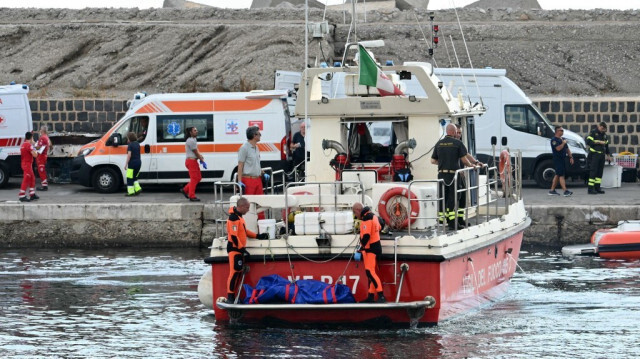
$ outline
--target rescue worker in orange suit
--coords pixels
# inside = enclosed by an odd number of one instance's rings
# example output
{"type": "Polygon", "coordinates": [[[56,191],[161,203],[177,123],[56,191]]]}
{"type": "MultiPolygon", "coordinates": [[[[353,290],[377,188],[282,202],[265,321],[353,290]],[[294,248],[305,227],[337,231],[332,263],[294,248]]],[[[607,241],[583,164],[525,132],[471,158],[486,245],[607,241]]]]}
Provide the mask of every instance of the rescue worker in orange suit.
{"type": "Polygon", "coordinates": [[[33,135],[32,132],[25,132],[25,140],[20,148],[21,160],[21,166],[23,173],[23,179],[19,193],[19,201],[26,202],[39,199],[39,198],[35,193],[35,176],[33,170],[33,160],[37,157],[37,153],[34,147],[33,135]],[[26,195],[28,191],[29,196],[26,195]]]}
{"type": "Polygon", "coordinates": [[[40,135],[38,141],[36,145],[37,154],[36,161],[37,169],[39,176],[41,180],[41,187],[38,187],[38,190],[43,191],[48,191],[48,182],[47,178],[46,165],[48,156],[48,152],[50,147],[50,141],[48,137],[48,129],[46,125],[45,125],[40,128],[40,135]]]}
{"type": "Polygon", "coordinates": [[[230,304],[235,301],[236,289],[240,275],[243,269],[244,263],[249,257],[249,253],[246,249],[246,245],[247,237],[261,239],[268,239],[268,233],[257,234],[247,229],[245,223],[243,216],[248,212],[250,204],[246,198],[240,197],[235,206],[230,208],[229,213],[229,217],[226,224],[228,236],[227,250],[229,262],[229,273],[227,287],[227,300],[230,304]]]}
{"type": "Polygon", "coordinates": [[[360,203],[355,203],[352,208],[354,215],[361,221],[360,226],[360,246],[363,258],[366,275],[368,279],[368,295],[364,302],[369,303],[377,302],[382,303],[386,302],[383,292],[382,283],[377,272],[377,260],[382,254],[382,249],[380,239],[381,222],[377,216],[371,212],[370,207],[365,207],[360,203]],[[375,294],[379,297],[375,300],[375,294]]]}
{"type": "Polygon", "coordinates": [[[446,127],[446,136],[438,141],[435,145],[431,159],[431,163],[438,165],[438,178],[444,181],[444,196],[445,208],[441,208],[442,206],[439,200],[439,217],[447,221],[449,229],[463,228],[467,225],[462,218],[457,216],[455,209],[456,205],[460,200],[455,188],[456,171],[461,168],[461,164],[471,167],[482,165],[477,161],[473,162],[469,159],[467,150],[465,146],[461,141],[457,139],[457,127],[453,124],[449,123],[446,127]]]}

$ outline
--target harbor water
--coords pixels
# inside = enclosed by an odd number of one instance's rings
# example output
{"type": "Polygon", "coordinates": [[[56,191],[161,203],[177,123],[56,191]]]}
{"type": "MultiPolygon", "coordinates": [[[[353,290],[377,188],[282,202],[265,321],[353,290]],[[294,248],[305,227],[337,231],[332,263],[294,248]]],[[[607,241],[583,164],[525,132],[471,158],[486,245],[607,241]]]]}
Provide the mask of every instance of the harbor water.
{"type": "Polygon", "coordinates": [[[517,272],[506,295],[491,304],[431,328],[405,329],[342,329],[255,327],[221,325],[216,323],[211,311],[201,306],[196,293],[197,281],[206,268],[202,260],[208,253],[204,250],[117,249],[97,250],[3,250],[0,257],[0,358],[67,358],[71,357],[112,358],[232,358],[236,357],[363,358],[530,358],[534,357],[579,358],[638,357],[640,353],[637,343],[640,333],[640,262],[602,260],[593,257],[561,258],[560,250],[524,247],[519,262],[522,269],[517,272]]]}

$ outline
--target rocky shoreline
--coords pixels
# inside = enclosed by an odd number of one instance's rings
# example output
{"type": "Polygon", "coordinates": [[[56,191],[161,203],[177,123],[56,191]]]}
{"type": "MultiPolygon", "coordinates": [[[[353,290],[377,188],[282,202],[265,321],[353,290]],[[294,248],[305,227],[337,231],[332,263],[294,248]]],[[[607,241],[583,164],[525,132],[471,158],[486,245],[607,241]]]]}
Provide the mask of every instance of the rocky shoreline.
{"type": "MultiPolygon", "coordinates": [[[[304,63],[304,11],[297,9],[265,9],[243,10],[210,8],[200,9],[92,9],[76,10],[54,9],[16,9],[0,8],[0,84],[12,81],[30,84],[32,91],[31,98],[127,98],[136,91],[156,92],[231,91],[272,88],[275,69],[301,71],[304,63]]],[[[595,10],[589,11],[561,11],[471,8],[458,11],[473,67],[506,68],[509,76],[530,96],[635,96],[640,94],[640,70],[637,65],[640,48],[638,11],[595,10]]],[[[425,61],[427,49],[422,34],[428,26],[429,10],[402,11],[395,9],[368,12],[358,23],[358,40],[386,39],[387,47],[375,50],[379,60],[425,61]]],[[[330,32],[321,39],[310,39],[310,63],[325,60],[330,63],[340,58],[349,34],[350,13],[312,9],[309,16],[311,22],[328,21],[330,32]]],[[[453,10],[435,12],[441,41],[435,57],[437,65],[444,67],[457,63],[452,54],[454,45],[463,67],[470,66],[453,10]]]]}

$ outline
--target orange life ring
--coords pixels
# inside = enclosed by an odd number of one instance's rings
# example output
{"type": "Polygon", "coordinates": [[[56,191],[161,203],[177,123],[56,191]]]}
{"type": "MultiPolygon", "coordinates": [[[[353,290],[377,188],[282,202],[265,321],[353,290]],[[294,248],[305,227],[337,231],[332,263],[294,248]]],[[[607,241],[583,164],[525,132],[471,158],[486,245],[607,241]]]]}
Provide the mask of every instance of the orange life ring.
{"type": "MultiPolygon", "coordinates": [[[[407,198],[408,189],[403,187],[395,187],[386,191],[381,197],[378,206],[378,212],[380,216],[384,219],[387,224],[392,223],[390,214],[387,211],[387,204],[389,200],[395,197],[400,197],[407,198]]],[[[411,210],[410,214],[401,224],[398,229],[406,228],[409,224],[409,218],[411,218],[411,225],[415,222],[420,210],[416,195],[412,192],[409,192],[410,204],[411,210]]]]}

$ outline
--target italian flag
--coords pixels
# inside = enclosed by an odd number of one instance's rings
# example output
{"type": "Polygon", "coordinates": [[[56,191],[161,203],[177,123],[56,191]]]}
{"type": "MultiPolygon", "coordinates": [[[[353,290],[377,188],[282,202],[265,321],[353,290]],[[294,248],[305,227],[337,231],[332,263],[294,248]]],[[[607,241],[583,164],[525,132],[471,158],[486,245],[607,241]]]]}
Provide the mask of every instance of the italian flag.
{"type": "Polygon", "coordinates": [[[362,45],[359,45],[359,84],[369,86],[376,87],[381,96],[405,95],[396,85],[395,86],[389,77],[383,73],[380,67],[376,64],[367,51],[362,45]]]}

